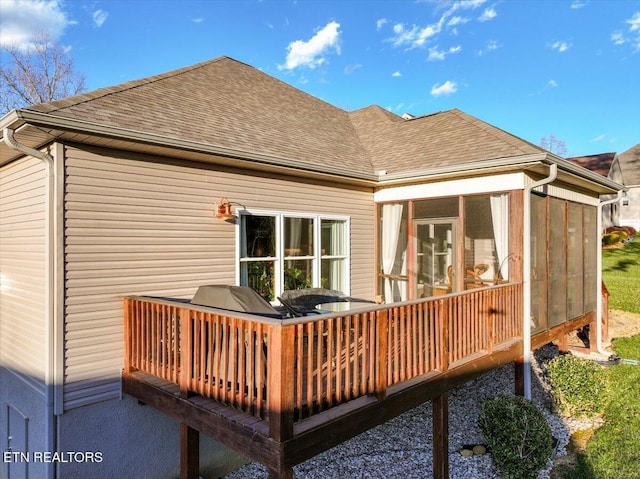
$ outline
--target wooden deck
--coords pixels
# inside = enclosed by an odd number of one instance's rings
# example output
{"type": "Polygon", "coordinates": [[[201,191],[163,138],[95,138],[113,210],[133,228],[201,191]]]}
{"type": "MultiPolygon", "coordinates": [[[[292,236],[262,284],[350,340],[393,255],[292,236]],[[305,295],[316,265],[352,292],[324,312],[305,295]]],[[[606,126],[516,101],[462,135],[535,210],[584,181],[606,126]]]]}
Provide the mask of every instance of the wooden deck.
{"type": "MultiPolygon", "coordinates": [[[[445,430],[433,440],[440,441],[438,449],[446,451],[446,391],[494,368],[522,357],[522,284],[510,284],[388,305],[373,305],[357,311],[279,320],[194,306],[180,302],[141,297],[125,298],[125,365],[122,390],[181,422],[182,477],[197,477],[197,453],[189,453],[196,445],[199,431],[265,465],[273,477],[291,477],[293,466],[430,399],[434,399],[436,427],[445,430]]],[[[447,477],[446,458],[434,458],[435,477],[447,477]]]]}

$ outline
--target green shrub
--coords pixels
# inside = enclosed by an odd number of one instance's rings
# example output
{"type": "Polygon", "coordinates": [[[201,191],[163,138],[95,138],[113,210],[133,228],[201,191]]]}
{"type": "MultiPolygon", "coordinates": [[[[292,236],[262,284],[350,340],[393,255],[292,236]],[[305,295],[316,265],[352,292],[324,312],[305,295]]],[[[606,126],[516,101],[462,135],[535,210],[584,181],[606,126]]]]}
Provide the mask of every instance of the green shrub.
{"type": "Polygon", "coordinates": [[[626,239],[628,236],[626,232],[617,230],[603,235],[602,240],[603,245],[611,245],[619,243],[626,239]]]}
{"type": "Polygon", "coordinates": [[[552,385],[552,392],[559,410],[564,415],[574,417],[583,417],[592,418],[602,414],[609,400],[608,376],[604,368],[592,361],[568,354],[555,357],[549,362],[548,369],[549,375],[552,385]]]}
{"type": "Polygon", "coordinates": [[[495,465],[505,479],[536,479],[540,470],[546,465],[552,451],[552,437],[550,428],[543,414],[533,402],[520,396],[500,395],[482,402],[481,410],[478,420],[478,425],[489,447],[495,465]]]}

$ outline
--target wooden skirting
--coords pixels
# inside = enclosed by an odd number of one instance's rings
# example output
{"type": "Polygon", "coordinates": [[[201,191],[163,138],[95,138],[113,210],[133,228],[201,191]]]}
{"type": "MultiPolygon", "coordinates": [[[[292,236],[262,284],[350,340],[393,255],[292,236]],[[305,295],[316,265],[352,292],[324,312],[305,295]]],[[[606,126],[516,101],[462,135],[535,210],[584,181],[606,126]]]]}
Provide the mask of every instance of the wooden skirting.
{"type": "Polygon", "coordinates": [[[533,350],[537,349],[552,341],[561,339],[562,337],[591,323],[594,323],[596,319],[596,312],[590,312],[578,318],[566,322],[553,328],[532,336],[531,344],[533,350]]]}

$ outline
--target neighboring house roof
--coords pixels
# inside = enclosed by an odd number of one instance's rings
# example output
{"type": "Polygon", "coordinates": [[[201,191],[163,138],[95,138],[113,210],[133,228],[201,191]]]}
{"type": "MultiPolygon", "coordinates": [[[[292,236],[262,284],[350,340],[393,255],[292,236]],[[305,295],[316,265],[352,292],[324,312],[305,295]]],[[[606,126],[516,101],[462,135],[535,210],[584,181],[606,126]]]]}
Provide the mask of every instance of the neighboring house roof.
{"type": "Polygon", "coordinates": [[[568,158],[566,159],[576,164],[588,169],[605,177],[608,177],[610,173],[612,165],[616,157],[616,152],[611,152],[585,156],[568,158]]]}
{"type": "Polygon", "coordinates": [[[640,185],[640,144],[637,144],[619,155],[618,156],[622,172],[623,180],[625,185],[630,186],[640,185]]]}
{"type": "MultiPolygon", "coordinates": [[[[418,117],[403,118],[374,105],[350,113],[312,96],[260,71],[256,68],[227,57],[219,58],[158,75],[10,112],[0,120],[0,126],[14,129],[31,124],[36,130],[23,131],[23,141],[35,148],[56,138],[162,154],[199,154],[250,162],[254,168],[278,168],[301,174],[327,174],[337,179],[347,178],[373,184],[381,179],[376,172],[385,171],[387,182],[437,175],[448,169],[447,174],[499,168],[530,167],[534,164],[557,163],[571,175],[610,191],[617,186],[528,142],[456,109],[418,117]]],[[[0,164],[11,160],[17,153],[0,144],[0,164]]],[[[542,166],[538,174],[547,174],[542,166]]]]}

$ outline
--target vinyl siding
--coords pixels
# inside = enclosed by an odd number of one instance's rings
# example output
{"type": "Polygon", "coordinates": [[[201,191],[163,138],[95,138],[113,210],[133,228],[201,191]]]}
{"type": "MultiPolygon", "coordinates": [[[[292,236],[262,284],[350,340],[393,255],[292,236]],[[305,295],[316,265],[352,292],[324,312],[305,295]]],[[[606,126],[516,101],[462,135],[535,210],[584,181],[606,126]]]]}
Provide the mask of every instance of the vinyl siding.
{"type": "Polygon", "coordinates": [[[45,392],[46,344],[46,234],[46,166],[39,159],[25,158],[13,162],[0,168],[0,365],[15,373],[41,394],[45,392]]]}
{"type": "Polygon", "coordinates": [[[213,166],[94,148],[66,147],[65,220],[65,254],[66,272],[65,384],[64,391],[65,409],[119,396],[123,349],[122,330],[122,296],[143,294],[176,297],[191,297],[200,284],[234,283],[236,275],[236,226],[215,219],[217,201],[224,196],[251,209],[349,216],[351,220],[351,294],[372,299],[374,292],[374,216],[373,195],[370,190],[338,188],[319,183],[303,183],[290,179],[266,175],[250,176],[249,172],[219,169],[213,166]]]}

